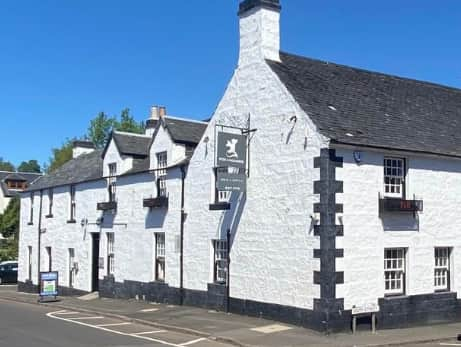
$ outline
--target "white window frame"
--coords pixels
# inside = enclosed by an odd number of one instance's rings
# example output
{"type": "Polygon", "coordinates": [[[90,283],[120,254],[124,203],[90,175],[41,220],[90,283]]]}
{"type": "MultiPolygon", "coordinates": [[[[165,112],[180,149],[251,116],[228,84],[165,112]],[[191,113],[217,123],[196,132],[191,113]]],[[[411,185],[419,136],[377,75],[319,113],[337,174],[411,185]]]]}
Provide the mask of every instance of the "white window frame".
{"type": "Polygon", "coordinates": [[[113,232],[108,232],[106,233],[107,245],[107,273],[110,277],[110,275],[114,275],[115,269],[115,257],[114,248],[115,240],[115,236],[113,232]]]}
{"type": "Polygon", "coordinates": [[[404,295],[406,287],[406,255],[407,251],[406,248],[385,248],[384,251],[384,295],[404,295]]]}
{"type": "Polygon", "coordinates": [[[32,246],[28,246],[28,255],[27,259],[28,265],[28,276],[27,276],[29,281],[32,281],[32,246]]]}
{"type": "Polygon", "coordinates": [[[165,233],[154,233],[155,243],[154,266],[154,280],[158,282],[165,282],[165,257],[166,251],[165,244],[166,246],[165,239],[165,233]]]}
{"type": "Polygon", "coordinates": [[[54,192],[53,188],[49,188],[48,191],[48,202],[49,208],[48,215],[49,217],[53,215],[53,206],[54,192]]]}
{"type": "Polygon", "coordinates": [[[74,221],[76,217],[76,201],[75,197],[76,193],[76,189],[75,185],[71,185],[70,188],[70,216],[69,216],[71,221],[74,221]]]}
{"type": "Polygon", "coordinates": [[[74,265],[75,263],[75,249],[73,248],[68,248],[68,282],[69,288],[73,288],[74,286],[75,278],[75,274],[76,270],[74,265]]]}
{"type": "Polygon", "coordinates": [[[228,260],[228,244],[227,240],[218,239],[213,241],[213,279],[214,283],[227,284],[228,260]]]}
{"type": "Polygon", "coordinates": [[[117,164],[115,163],[109,163],[108,166],[109,173],[108,184],[109,201],[112,202],[116,201],[116,184],[117,178],[116,180],[117,174],[117,164]]]}
{"type": "Polygon", "coordinates": [[[405,188],[405,180],[406,162],[405,158],[391,157],[384,157],[384,161],[383,165],[384,169],[383,188],[384,196],[392,198],[404,198],[405,188]]]}
{"type": "Polygon", "coordinates": [[[157,172],[156,170],[157,178],[157,196],[160,197],[166,197],[167,195],[167,184],[166,186],[167,171],[166,169],[168,165],[168,156],[167,151],[163,151],[161,152],[157,152],[156,154],[157,166],[157,172]]]}
{"type": "Polygon", "coordinates": [[[46,246],[45,248],[47,256],[47,260],[48,270],[50,273],[52,270],[52,247],[50,246],[46,246]]]}
{"type": "Polygon", "coordinates": [[[35,196],[34,192],[31,192],[30,197],[30,201],[29,218],[29,224],[33,224],[34,214],[34,196],[35,196]]]}
{"type": "Polygon", "coordinates": [[[450,291],[450,260],[451,248],[447,247],[434,247],[434,291],[450,291]]]}

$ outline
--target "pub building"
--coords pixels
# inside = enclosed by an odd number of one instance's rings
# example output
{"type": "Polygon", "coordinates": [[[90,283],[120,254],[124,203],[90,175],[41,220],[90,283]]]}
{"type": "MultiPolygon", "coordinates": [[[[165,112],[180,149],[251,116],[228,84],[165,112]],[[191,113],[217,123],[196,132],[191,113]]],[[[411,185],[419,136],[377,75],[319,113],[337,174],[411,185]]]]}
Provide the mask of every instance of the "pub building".
{"type": "Polygon", "coordinates": [[[290,54],[280,50],[280,25],[281,5],[279,0],[245,0],[239,4],[240,52],[236,70],[211,119],[206,123],[167,116],[165,108],[154,107],[144,136],[114,132],[103,152],[94,149],[90,143],[75,143],[76,157],[54,173],[41,177],[22,194],[19,261],[19,290],[36,291],[38,268],[59,271],[61,295],[99,291],[100,296],[126,298],[197,306],[281,321],[328,332],[350,329],[353,316],[375,314],[378,329],[451,321],[461,318],[458,298],[461,287],[461,243],[456,208],[461,201],[461,89],[378,73],[290,54]]]}

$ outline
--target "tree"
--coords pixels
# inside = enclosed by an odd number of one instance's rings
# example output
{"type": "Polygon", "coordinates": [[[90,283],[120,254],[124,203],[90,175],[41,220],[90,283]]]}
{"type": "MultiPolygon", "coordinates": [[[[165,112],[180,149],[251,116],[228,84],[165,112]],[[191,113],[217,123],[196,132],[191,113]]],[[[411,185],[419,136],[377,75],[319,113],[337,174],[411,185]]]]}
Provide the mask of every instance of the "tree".
{"type": "Polygon", "coordinates": [[[73,146],[72,144],[73,140],[67,139],[60,148],[53,148],[52,151],[53,155],[50,159],[49,161],[49,165],[47,167],[47,173],[50,173],[54,171],[70,160],[72,159],[73,153],[73,146]]]}
{"type": "Polygon", "coordinates": [[[5,161],[4,160],[1,156],[0,158],[0,171],[8,171],[12,172],[16,171],[14,166],[11,162],[5,161]]]}
{"type": "Polygon", "coordinates": [[[100,112],[95,118],[91,120],[88,129],[87,133],[87,137],[94,143],[97,148],[102,148],[105,144],[109,137],[110,133],[114,127],[117,122],[115,117],[110,117],[103,112],[100,112]]]}
{"type": "Polygon", "coordinates": [[[141,134],[142,133],[144,132],[144,126],[143,122],[138,123],[130,114],[130,112],[129,108],[126,108],[121,111],[120,120],[121,121],[116,121],[115,125],[115,129],[121,131],[141,134]]]}
{"type": "Polygon", "coordinates": [[[41,172],[41,168],[37,161],[38,160],[29,160],[28,162],[24,161],[18,166],[17,170],[21,172],[26,172],[39,173],[41,172]]]}
{"type": "Polygon", "coordinates": [[[19,219],[20,201],[19,197],[15,197],[11,199],[3,213],[0,216],[0,232],[4,238],[11,238],[17,239],[18,235],[19,227],[19,219]]]}

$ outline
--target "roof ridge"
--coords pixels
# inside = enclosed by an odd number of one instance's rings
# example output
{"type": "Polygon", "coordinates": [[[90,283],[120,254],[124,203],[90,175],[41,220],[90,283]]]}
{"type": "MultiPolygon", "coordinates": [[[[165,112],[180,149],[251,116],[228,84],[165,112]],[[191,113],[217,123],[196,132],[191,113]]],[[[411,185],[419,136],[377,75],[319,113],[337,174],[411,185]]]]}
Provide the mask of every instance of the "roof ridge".
{"type": "Polygon", "coordinates": [[[203,124],[208,124],[208,122],[197,120],[186,118],[177,117],[173,116],[164,116],[164,118],[166,118],[170,119],[183,121],[187,122],[203,124]]]}
{"type": "MultiPolygon", "coordinates": [[[[312,61],[329,65],[334,65],[338,67],[345,68],[357,71],[375,75],[379,75],[384,77],[416,83],[424,85],[432,86],[444,89],[446,89],[461,93],[461,88],[459,88],[442,84],[429,81],[414,79],[416,78],[405,77],[382,72],[373,70],[370,70],[353,66],[342,64],[337,63],[325,60],[313,58],[291,53],[280,51],[280,53],[286,55],[305,60],[312,61]]],[[[283,65],[283,59],[281,63],[283,65]]]]}
{"type": "Polygon", "coordinates": [[[150,138],[151,136],[143,134],[140,134],[128,132],[114,130],[114,133],[117,134],[125,135],[129,136],[133,136],[145,138],[150,138]]]}

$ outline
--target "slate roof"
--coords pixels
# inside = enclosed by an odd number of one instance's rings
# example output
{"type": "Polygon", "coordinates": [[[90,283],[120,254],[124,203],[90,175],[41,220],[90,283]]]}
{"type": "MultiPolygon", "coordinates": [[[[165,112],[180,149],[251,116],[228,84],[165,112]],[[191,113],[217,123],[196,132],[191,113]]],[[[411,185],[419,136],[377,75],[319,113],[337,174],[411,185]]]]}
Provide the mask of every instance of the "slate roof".
{"type": "Polygon", "coordinates": [[[147,136],[137,135],[126,133],[114,131],[112,137],[114,140],[120,153],[120,154],[138,156],[147,156],[149,153],[149,149],[152,138],[147,136]]]}
{"type": "Polygon", "coordinates": [[[102,170],[103,160],[101,155],[103,151],[99,150],[96,150],[87,154],[83,154],[67,162],[53,172],[38,179],[34,184],[30,185],[27,191],[39,190],[64,185],[73,184],[100,179],[102,176],[102,170]]]}
{"type": "Polygon", "coordinates": [[[169,132],[174,142],[184,144],[198,144],[208,124],[205,122],[193,121],[182,119],[175,118],[166,116],[163,119],[165,126],[169,132]]]}
{"type": "Polygon", "coordinates": [[[8,180],[21,181],[25,181],[29,183],[33,182],[43,175],[39,173],[14,172],[0,171],[0,187],[5,197],[13,197],[18,195],[19,191],[13,190],[8,189],[7,182],[8,180]]]}
{"type": "Polygon", "coordinates": [[[281,62],[266,61],[302,108],[309,116],[322,134],[337,143],[422,152],[454,156],[461,156],[461,90],[436,84],[378,73],[293,55],[281,51],[281,62]]]}

